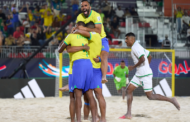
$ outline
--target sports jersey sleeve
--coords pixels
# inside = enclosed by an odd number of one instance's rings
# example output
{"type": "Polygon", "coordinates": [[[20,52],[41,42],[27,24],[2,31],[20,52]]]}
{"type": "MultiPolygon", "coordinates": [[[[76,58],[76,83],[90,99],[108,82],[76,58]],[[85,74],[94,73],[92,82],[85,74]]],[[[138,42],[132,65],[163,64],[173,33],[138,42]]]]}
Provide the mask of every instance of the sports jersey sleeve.
{"type": "Polygon", "coordinates": [[[145,52],[143,48],[140,46],[134,46],[136,47],[132,47],[134,48],[132,49],[135,56],[139,59],[143,56],[145,56],[145,52]]]}
{"type": "Polygon", "coordinates": [[[87,39],[93,41],[97,39],[98,39],[99,34],[95,32],[88,32],[90,33],[90,37],[87,39]]]}
{"type": "Polygon", "coordinates": [[[97,24],[102,24],[102,20],[101,19],[100,14],[96,13],[96,15],[94,19],[94,23],[97,24]]]}
{"type": "Polygon", "coordinates": [[[73,36],[69,35],[65,38],[64,42],[66,45],[70,45],[71,43],[72,37],[73,36]]]}
{"type": "Polygon", "coordinates": [[[150,54],[150,53],[151,52],[145,49],[145,53],[148,58],[150,54]]]}

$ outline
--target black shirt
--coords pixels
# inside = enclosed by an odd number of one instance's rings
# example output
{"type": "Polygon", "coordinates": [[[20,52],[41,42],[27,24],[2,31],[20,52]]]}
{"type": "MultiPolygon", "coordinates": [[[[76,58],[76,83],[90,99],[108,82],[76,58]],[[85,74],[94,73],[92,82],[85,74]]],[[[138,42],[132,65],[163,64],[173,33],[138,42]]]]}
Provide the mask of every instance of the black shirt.
{"type": "Polygon", "coordinates": [[[0,13],[0,17],[4,20],[6,20],[6,17],[4,13],[0,13]]]}
{"type": "Polygon", "coordinates": [[[113,27],[114,29],[118,29],[116,28],[120,25],[119,24],[116,20],[116,22],[113,22],[115,21],[111,22],[111,27],[113,27]]]}
{"type": "Polygon", "coordinates": [[[42,31],[42,33],[38,32],[40,33],[37,33],[37,39],[39,40],[42,39],[40,40],[45,40],[45,35],[42,31]]]}

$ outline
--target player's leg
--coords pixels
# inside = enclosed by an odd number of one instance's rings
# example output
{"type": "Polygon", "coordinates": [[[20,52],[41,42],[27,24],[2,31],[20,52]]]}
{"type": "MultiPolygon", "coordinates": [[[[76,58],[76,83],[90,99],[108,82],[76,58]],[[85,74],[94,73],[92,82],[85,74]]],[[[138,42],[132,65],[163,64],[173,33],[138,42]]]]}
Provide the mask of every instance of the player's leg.
{"type": "Polygon", "coordinates": [[[153,94],[152,91],[148,91],[150,92],[145,92],[147,96],[148,99],[151,100],[156,100],[163,101],[167,101],[171,103],[179,110],[180,110],[180,106],[176,99],[177,98],[170,98],[163,96],[159,94],[153,94]]]}
{"type": "Polygon", "coordinates": [[[102,93],[102,89],[100,88],[96,88],[94,91],[97,99],[99,103],[99,106],[101,114],[101,122],[106,122],[106,103],[102,93]]]}
{"type": "Polygon", "coordinates": [[[81,111],[82,103],[81,99],[82,95],[82,89],[75,89],[74,92],[76,100],[75,105],[76,114],[77,122],[81,122],[81,111]]]}
{"type": "Polygon", "coordinates": [[[159,94],[153,94],[152,91],[152,75],[150,75],[142,78],[141,79],[145,93],[146,93],[148,99],[151,100],[152,100],[167,101],[171,103],[179,110],[180,110],[180,106],[177,101],[176,98],[170,98],[163,96],[159,94]]]}
{"type": "Polygon", "coordinates": [[[75,102],[74,93],[70,92],[70,103],[69,107],[70,111],[71,122],[75,122],[75,102]]]}
{"type": "Polygon", "coordinates": [[[132,117],[131,111],[133,98],[133,92],[137,87],[132,84],[130,84],[126,91],[127,91],[127,112],[125,116],[127,119],[131,119],[132,117]]]}
{"type": "Polygon", "coordinates": [[[102,44],[101,59],[102,60],[101,63],[102,77],[102,83],[104,83],[108,82],[107,78],[106,77],[108,66],[108,60],[109,50],[109,46],[107,38],[103,38],[102,40],[102,44]]]}
{"type": "Polygon", "coordinates": [[[67,85],[63,86],[65,87],[59,88],[59,91],[66,92],[64,91],[69,91],[69,88],[68,83],[67,85]]]}
{"type": "MultiPolygon", "coordinates": [[[[84,94],[84,103],[85,101],[84,106],[84,120],[88,120],[89,114],[91,110],[88,98],[86,94],[84,94]]],[[[95,100],[96,110],[97,110],[96,113],[96,121],[99,122],[100,120],[100,116],[98,114],[97,103],[95,100]]]]}
{"type": "Polygon", "coordinates": [[[126,90],[126,81],[121,81],[120,83],[121,87],[120,85],[122,92],[122,96],[123,100],[125,100],[126,90]]]}
{"type": "Polygon", "coordinates": [[[122,87],[122,95],[124,101],[125,99],[126,91],[126,87],[122,87]]]}
{"type": "Polygon", "coordinates": [[[84,120],[88,120],[89,114],[90,112],[89,101],[86,94],[84,94],[84,103],[85,101],[84,106],[84,120]]]}
{"type": "Polygon", "coordinates": [[[86,91],[86,94],[88,98],[91,110],[92,118],[92,122],[96,122],[96,115],[97,109],[95,104],[96,104],[93,94],[93,90],[89,89],[90,90],[86,91]]]}
{"type": "Polygon", "coordinates": [[[93,70],[91,61],[88,59],[89,60],[85,60],[85,68],[84,73],[86,74],[85,79],[85,85],[83,90],[83,94],[84,92],[87,96],[89,101],[92,117],[92,122],[96,122],[96,114],[97,110],[96,107],[96,103],[93,95],[93,91],[94,90],[90,89],[90,87],[93,77],[93,70]]]}
{"type": "Polygon", "coordinates": [[[126,119],[124,118],[131,119],[132,117],[131,110],[132,106],[133,96],[133,92],[139,85],[140,87],[140,82],[139,78],[138,78],[135,76],[134,76],[126,90],[127,94],[127,113],[123,116],[119,118],[122,119],[126,119]]]}

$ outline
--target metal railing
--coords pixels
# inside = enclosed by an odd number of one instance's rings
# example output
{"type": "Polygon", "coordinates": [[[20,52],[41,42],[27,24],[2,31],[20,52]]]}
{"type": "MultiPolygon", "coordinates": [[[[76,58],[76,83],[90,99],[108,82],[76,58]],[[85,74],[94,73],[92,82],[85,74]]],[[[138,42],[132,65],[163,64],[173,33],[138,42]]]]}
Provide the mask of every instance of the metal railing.
{"type": "MultiPolygon", "coordinates": [[[[4,46],[0,47],[0,58],[26,58],[32,55],[32,53],[33,53],[39,48],[41,47],[39,46],[30,46],[30,48],[28,49],[23,48],[25,47],[13,46],[4,46]]],[[[55,53],[54,53],[56,48],[58,47],[56,46],[48,46],[46,47],[39,52],[35,57],[36,58],[55,58],[55,53]]]]}
{"type": "MultiPolygon", "coordinates": [[[[30,46],[30,49],[25,49],[22,47],[15,46],[11,46],[7,47],[8,46],[3,46],[1,47],[0,48],[0,58],[26,58],[28,57],[40,47],[41,46],[30,46]]],[[[39,52],[34,58],[56,58],[55,49],[57,49],[57,46],[48,46],[46,47],[39,52]]],[[[174,50],[176,51],[175,55],[176,57],[181,58],[190,58],[190,55],[189,48],[178,48],[174,50]]],[[[156,49],[170,49],[168,48],[163,48],[159,47],[161,48],[153,48],[156,49]]],[[[120,47],[123,48],[127,48],[125,47],[120,47]]],[[[109,48],[113,48],[115,47],[111,47],[109,48]]]]}

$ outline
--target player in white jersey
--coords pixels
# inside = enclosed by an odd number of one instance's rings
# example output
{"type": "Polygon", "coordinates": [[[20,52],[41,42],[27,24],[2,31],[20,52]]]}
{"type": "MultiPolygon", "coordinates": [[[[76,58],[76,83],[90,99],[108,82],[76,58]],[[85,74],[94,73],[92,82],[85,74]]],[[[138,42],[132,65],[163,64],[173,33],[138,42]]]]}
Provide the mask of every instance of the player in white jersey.
{"type": "Polygon", "coordinates": [[[125,38],[127,39],[125,41],[128,47],[131,47],[131,55],[135,65],[133,66],[128,66],[129,71],[131,71],[136,68],[136,72],[134,76],[130,82],[128,87],[127,88],[127,109],[127,113],[123,116],[119,118],[122,119],[126,119],[124,118],[131,119],[132,117],[131,111],[133,96],[133,92],[138,86],[142,86],[146,95],[149,100],[154,100],[167,101],[171,103],[179,110],[180,110],[180,106],[177,101],[176,98],[168,98],[164,96],[157,94],[153,94],[152,91],[152,80],[153,74],[151,69],[149,65],[150,61],[151,61],[149,57],[150,52],[146,50],[137,42],[135,42],[135,35],[132,33],[128,33],[125,38]]]}

